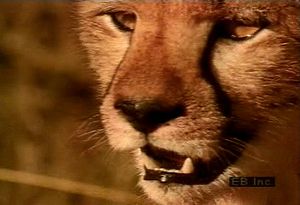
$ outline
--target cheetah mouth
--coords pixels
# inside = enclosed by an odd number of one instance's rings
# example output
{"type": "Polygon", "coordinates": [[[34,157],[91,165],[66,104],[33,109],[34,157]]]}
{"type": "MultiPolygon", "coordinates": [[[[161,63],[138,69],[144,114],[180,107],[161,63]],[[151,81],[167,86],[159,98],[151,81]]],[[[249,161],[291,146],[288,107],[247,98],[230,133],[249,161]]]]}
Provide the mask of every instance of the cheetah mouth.
{"type": "Polygon", "coordinates": [[[206,162],[200,159],[197,159],[186,156],[181,155],[173,151],[163,149],[155,147],[151,145],[147,145],[140,149],[145,155],[158,163],[160,165],[157,167],[148,167],[144,166],[145,175],[143,179],[147,181],[157,181],[166,184],[173,183],[185,185],[203,185],[211,183],[213,181],[220,175],[232,164],[238,159],[238,155],[233,155],[236,157],[227,157],[226,162],[222,161],[217,157],[210,160],[206,162]]]}

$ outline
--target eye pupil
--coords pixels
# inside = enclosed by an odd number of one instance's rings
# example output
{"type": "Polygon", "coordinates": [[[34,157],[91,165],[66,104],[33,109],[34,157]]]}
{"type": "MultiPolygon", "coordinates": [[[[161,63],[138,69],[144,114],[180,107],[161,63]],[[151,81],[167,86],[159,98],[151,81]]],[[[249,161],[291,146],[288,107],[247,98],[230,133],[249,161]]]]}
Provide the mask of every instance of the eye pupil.
{"type": "Polygon", "coordinates": [[[120,30],[130,32],[128,31],[133,31],[135,29],[136,21],[136,15],[134,13],[126,12],[120,11],[122,12],[116,12],[111,14],[112,20],[113,22],[120,30]]]}

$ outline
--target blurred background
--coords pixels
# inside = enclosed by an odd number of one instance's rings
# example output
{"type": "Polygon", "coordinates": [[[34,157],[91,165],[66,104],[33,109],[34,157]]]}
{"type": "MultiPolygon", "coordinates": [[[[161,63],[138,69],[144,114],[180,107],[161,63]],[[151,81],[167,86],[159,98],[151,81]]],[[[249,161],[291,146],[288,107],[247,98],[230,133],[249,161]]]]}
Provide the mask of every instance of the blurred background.
{"type": "Polygon", "coordinates": [[[102,137],[97,118],[97,102],[94,89],[97,85],[93,80],[93,75],[87,67],[86,62],[70,28],[72,21],[69,17],[69,8],[67,4],[61,3],[43,3],[43,1],[23,1],[11,3],[7,1],[0,1],[0,205],[106,205],[133,204],[131,200],[138,191],[136,187],[136,174],[128,155],[113,152],[108,148],[106,140],[102,137]]]}

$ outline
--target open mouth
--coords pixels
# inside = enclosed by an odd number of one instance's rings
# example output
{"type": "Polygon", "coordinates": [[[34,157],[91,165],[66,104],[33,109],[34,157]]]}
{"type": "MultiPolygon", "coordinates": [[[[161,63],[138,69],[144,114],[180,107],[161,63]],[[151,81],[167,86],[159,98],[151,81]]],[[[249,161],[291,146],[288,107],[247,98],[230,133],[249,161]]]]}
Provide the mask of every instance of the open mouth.
{"type": "Polygon", "coordinates": [[[259,126],[253,127],[253,125],[257,125],[257,123],[251,123],[252,126],[245,126],[248,124],[240,124],[235,121],[230,121],[224,128],[216,151],[215,149],[216,155],[209,160],[204,161],[202,158],[193,158],[189,156],[183,156],[176,152],[159,148],[149,144],[140,149],[148,157],[154,160],[159,167],[144,167],[145,171],[144,180],[154,180],[163,183],[174,183],[186,185],[203,185],[211,183],[219,177],[230,166],[234,164],[241,156],[248,142],[253,139],[259,126]]]}
{"type": "Polygon", "coordinates": [[[226,156],[226,160],[224,161],[217,157],[213,158],[207,162],[200,159],[193,159],[188,156],[179,155],[178,153],[171,151],[155,147],[151,145],[147,145],[140,150],[150,158],[159,163],[159,167],[153,168],[144,167],[145,171],[144,180],[150,180],[158,181],[162,183],[174,183],[187,185],[204,184],[208,184],[216,179],[219,175],[223,173],[225,169],[237,160],[238,155],[234,155],[226,156]]]}

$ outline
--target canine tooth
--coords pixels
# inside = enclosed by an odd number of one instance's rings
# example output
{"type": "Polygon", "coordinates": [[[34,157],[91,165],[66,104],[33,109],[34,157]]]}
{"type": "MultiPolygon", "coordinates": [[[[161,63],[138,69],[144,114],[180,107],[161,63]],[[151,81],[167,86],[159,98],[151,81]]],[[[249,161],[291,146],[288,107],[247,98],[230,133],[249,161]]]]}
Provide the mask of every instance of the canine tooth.
{"type": "Polygon", "coordinates": [[[191,158],[187,158],[184,162],[182,167],[180,171],[185,174],[190,174],[194,172],[194,166],[191,158]]]}

